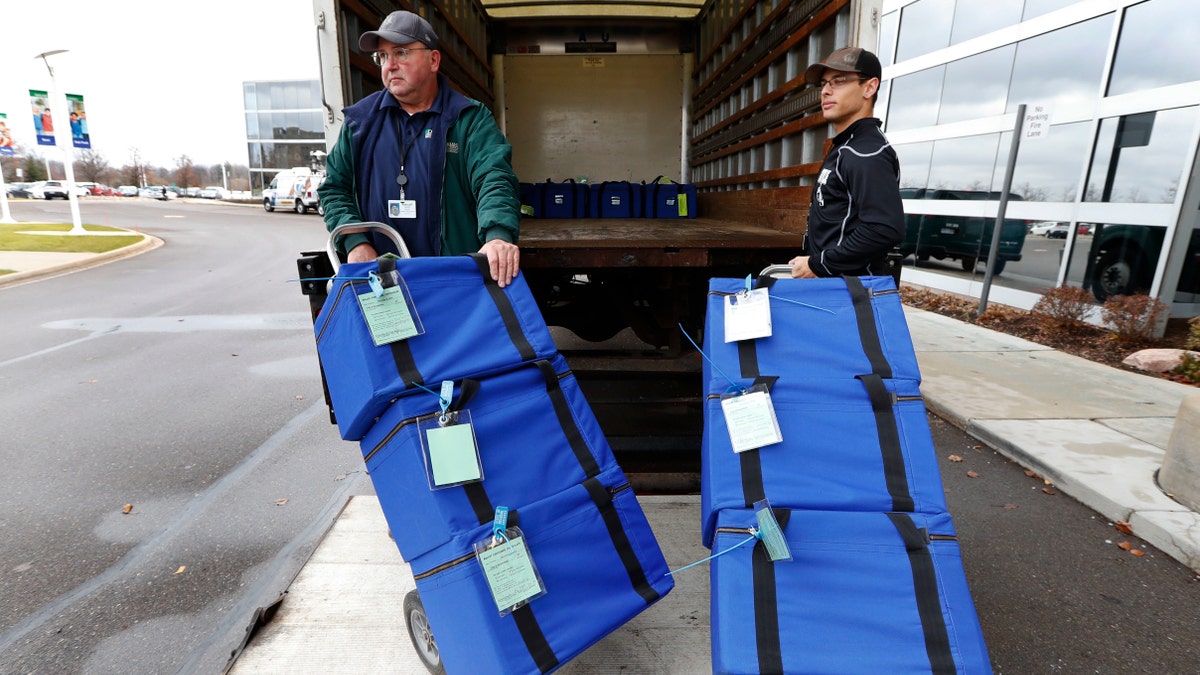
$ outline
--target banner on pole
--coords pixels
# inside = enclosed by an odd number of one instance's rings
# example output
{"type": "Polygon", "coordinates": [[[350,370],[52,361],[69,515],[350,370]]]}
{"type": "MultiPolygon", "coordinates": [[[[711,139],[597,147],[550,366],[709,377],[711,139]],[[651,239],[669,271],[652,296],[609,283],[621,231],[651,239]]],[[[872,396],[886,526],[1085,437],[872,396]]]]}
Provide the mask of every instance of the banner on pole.
{"type": "Polygon", "coordinates": [[[84,99],[83,95],[66,94],[66,98],[68,109],[73,147],[91,149],[86,112],[84,105],[84,99]]]}
{"type": "Polygon", "coordinates": [[[52,117],[47,91],[35,90],[30,89],[30,93],[35,131],[38,145],[56,146],[52,117]]]}
{"type": "Polygon", "coordinates": [[[13,140],[11,131],[7,124],[7,117],[5,113],[0,113],[0,156],[10,156],[14,155],[13,140]]]}

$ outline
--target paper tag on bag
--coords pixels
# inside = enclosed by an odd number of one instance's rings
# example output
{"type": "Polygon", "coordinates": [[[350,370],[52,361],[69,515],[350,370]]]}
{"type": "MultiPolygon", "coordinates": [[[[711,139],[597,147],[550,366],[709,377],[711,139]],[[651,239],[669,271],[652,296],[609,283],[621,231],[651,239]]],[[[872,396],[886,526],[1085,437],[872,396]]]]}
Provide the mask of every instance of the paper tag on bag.
{"type": "Polygon", "coordinates": [[[725,342],[729,342],[770,337],[772,333],[769,291],[765,288],[761,288],[725,296],[724,310],[725,342]]]}
{"type": "Polygon", "coordinates": [[[521,531],[517,528],[507,528],[503,534],[475,544],[476,556],[484,572],[485,578],[501,617],[512,611],[545,594],[546,590],[531,556],[521,531]]]}
{"type": "Polygon", "coordinates": [[[370,333],[375,346],[381,346],[413,337],[421,333],[400,286],[393,286],[388,288],[383,288],[381,293],[365,293],[357,296],[370,333]]]}
{"type": "Polygon", "coordinates": [[[759,385],[751,388],[745,392],[722,398],[721,405],[733,450],[737,453],[782,442],[782,435],[769,393],[764,386],[759,385]]]}

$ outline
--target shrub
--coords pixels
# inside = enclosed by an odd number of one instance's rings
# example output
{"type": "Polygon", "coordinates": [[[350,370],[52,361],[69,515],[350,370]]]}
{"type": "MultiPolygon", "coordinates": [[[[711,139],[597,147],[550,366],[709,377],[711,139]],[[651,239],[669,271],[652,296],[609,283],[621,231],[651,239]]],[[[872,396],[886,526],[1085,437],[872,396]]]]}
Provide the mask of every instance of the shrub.
{"type": "Polygon", "coordinates": [[[1185,346],[1189,349],[1193,350],[1200,349],[1200,316],[1188,320],[1189,329],[1187,341],[1185,346]]]}
{"type": "Polygon", "coordinates": [[[1166,304],[1159,300],[1143,294],[1136,295],[1117,295],[1109,298],[1102,306],[1102,317],[1104,322],[1115,331],[1118,342],[1128,344],[1151,339],[1160,320],[1164,318],[1169,310],[1166,304]]]}
{"type": "Polygon", "coordinates": [[[1071,286],[1063,286],[1047,290],[1031,309],[1031,314],[1059,329],[1066,330],[1074,329],[1083,325],[1087,313],[1092,306],[1091,294],[1082,288],[1071,286]]]}
{"type": "Polygon", "coordinates": [[[1196,383],[1200,383],[1200,359],[1198,359],[1191,354],[1186,352],[1182,354],[1180,364],[1171,371],[1189,382],[1196,383]]]}

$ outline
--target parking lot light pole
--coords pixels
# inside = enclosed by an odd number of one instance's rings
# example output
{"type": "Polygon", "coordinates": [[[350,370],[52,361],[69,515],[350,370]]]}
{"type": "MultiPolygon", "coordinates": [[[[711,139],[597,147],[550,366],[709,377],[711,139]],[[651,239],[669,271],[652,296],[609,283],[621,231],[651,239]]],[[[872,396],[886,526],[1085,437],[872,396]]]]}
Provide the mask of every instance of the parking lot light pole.
{"type": "MultiPolygon", "coordinates": [[[[60,123],[54,133],[57,141],[61,146],[64,158],[64,166],[68,196],[72,217],[72,228],[69,234],[87,234],[81,223],[78,200],[75,190],[76,186],[73,167],[73,152],[69,143],[71,142],[68,135],[67,144],[63,144],[62,124],[60,123]]],[[[48,60],[49,56],[65,53],[69,50],[54,50],[41,53],[33,58],[41,58],[49,71],[51,85],[49,95],[50,100],[54,102],[54,107],[58,107],[58,93],[54,71],[48,60]]],[[[66,107],[58,108],[65,112],[66,107]]]]}

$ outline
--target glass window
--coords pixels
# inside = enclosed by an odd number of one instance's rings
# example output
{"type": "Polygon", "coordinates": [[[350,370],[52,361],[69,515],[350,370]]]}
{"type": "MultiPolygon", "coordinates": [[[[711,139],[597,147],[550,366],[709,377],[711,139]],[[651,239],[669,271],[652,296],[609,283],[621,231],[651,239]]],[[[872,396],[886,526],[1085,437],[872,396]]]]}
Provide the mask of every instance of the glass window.
{"type": "Polygon", "coordinates": [[[1019,23],[1021,19],[1024,0],[989,0],[985,2],[960,2],[954,13],[950,43],[955,44],[1019,23]]]}
{"type": "Polygon", "coordinates": [[[1080,0],[1026,0],[1022,20],[1028,20],[1051,12],[1076,3],[1080,0]]]}
{"type": "Polygon", "coordinates": [[[891,66],[894,62],[893,57],[896,45],[896,35],[900,12],[890,12],[883,17],[879,33],[879,43],[877,55],[879,58],[883,67],[891,66]]]}
{"type": "Polygon", "coordinates": [[[246,120],[247,134],[247,139],[256,139],[260,138],[258,126],[258,115],[255,113],[247,113],[245,116],[246,120]]]}
{"type": "Polygon", "coordinates": [[[244,96],[244,104],[245,110],[256,110],[257,106],[255,92],[255,83],[251,82],[247,82],[243,84],[244,96]]]}
{"type": "Polygon", "coordinates": [[[1175,200],[1184,168],[1184,159],[1190,148],[1180,140],[1190,138],[1196,119],[1196,107],[1149,112],[1102,120],[1090,166],[1085,201],[1136,203],[1171,203],[1175,200]]]}
{"type": "Polygon", "coordinates": [[[1175,302],[1186,302],[1191,303],[1200,302],[1200,230],[1193,230],[1189,238],[1189,242],[1176,291],[1175,302]]]}
{"type": "Polygon", "coordinates": [[[920,0],[901,9],[900,27],[896,55],[896,62],[901,62],[945,47],[950,44],[950,36],[955,4],[955,0],[920,0]]]}
{"type": "Polygon", "coordinates": [[[1009,85],[1009,79],[1012,73],[1015,46],[1010,45],[947,64],[937,123],[941,124],[1004,114],[1009,85]]]}
{"type": "Polygon", "coordinates": [[[1194,0],[1151,0],[1126,9],[1121,29],[1108,92],[1110,96],[1186,82],[1200,80],[1200,60],[1192,50],[1200,43],[1200,15],[1194,0]]]}
{"type": "Polygon", "coordinates": [[[933,147],[933,142],[922,142],[892,146],[897,154],[900,166],[900,187],[916,189],[925,188],[928,184],[929,170],[933,147]]]}
{"type": "Polygon", "coordinates": [[[1098,223],[1091,227],[1091,235],[1079,236],[1068,267],[1067,278],[1093,293],[1094,297],[1101,302],[1114,295],[1144,294],[1149,292],[1165,239],[1166,227],[1098,223]],[[1086,255],[1082,250],[1086,245],[1086,255]]]}
{"type": "Polygon", "coordinates": [[[936,124],[945,66],[939,66],[891,80],[887,116],[887,130],[895,130],[931,126],[936,124]]]}
{"type": "Polygon", "coordinates": [[[256,107],[253,109],[262,110],[268,110],[272,109],[271,87],[266,83],[257,83],[255,87],[256,91],[256,107]]]}
{"type": "MultiPolygon", "coordinates": [[[[1070,124],[1052,125],[1048,134],[1041,138],[1026,140],[1019,146],[1011,191],[1026,201],[1051,202],[1074,202],[1078,190],[1078,186],[1090,145],[1092,122],[1080,122],[1070,124]]],[[[993,185],[997,190],[1002,186],[1011,142],[1011,132],[1007,132],[1001,135],[993,185]]]]}
{"type": "Polygon", "coordinates": [[[1113,19],[1113,15],[1109,14],[1019,42],[1008,100],[1007,112],[1014,112],[1020,103],[1044,103],[1052,109],[1062,104],[1084,102],[1097,99],[1101,88],[1101,80],[1107,54],[1113,19]]]}
{"type": "Polygon", "coordinates": [[[931,160],[928,187],[933,188],[990,192],[996,160],[998,143],[1000,134],[996,133],[935,141],[931,160]]]}

